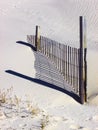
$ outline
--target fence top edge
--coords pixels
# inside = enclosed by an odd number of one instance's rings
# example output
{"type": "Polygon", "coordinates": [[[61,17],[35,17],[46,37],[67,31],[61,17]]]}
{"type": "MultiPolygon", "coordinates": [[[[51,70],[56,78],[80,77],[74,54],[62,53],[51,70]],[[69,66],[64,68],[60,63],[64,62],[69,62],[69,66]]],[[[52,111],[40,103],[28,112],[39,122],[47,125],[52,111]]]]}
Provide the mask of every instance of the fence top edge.
{"type": "MultiPolygon", "coordinates": [[[[62,45],[69,48],[75,49],[79,49],[79,47],[71,47],[73,46],[66,44],[68,43],[63,44],[65,43],[61,43],[57,41],[51,39],[47,37],[41,35],[40,37],[42,41],[43,39],[48,40],[46,41],[51,42],[53,44],[57,44],[61,46],[62,45]]],[[[27,37],[31,37],[31,38],[35,36],[36,35],[27,35],[27,37]]]]}

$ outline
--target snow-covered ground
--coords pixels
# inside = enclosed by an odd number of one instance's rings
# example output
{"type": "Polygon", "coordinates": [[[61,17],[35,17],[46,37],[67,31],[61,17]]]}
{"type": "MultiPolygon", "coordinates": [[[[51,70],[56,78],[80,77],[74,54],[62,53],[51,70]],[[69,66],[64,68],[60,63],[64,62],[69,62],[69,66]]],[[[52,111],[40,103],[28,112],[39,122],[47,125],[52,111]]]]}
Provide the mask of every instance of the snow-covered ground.
{"type": "Polygon", "coordinates": [[[0,63],[0,95],[2,98],[2,93],[7,92],[6,98],[8,98],[5,103],[0,103],[0,130],[21,130],[23,129],[28,130],[32,129],[35,130],[45,129],[43,130],[98,130],[98,73],[98,35],[98,29],[97,25],[98,21],[98,1],[96,0],[58,0],[0,0],[0,63]],[[30,47],[18,43],[21,42],[26,42],[26,35],[31,34],[35,34],[35,26],[40,24],[41,28],[41,34],[57,41],[70,44],[73,46],[78,46],[79,36],[79,19],[78,21],[80,15],[86,16],[87,22],[87,35],[88,53],[87,57],[88,63],[88,103],[84,105],[81,105],[78,103],[71,97],[66,94],[43,85],[35,79],[40,77],[51,83],[55,85],[67,87],[65,82],[63,78],[55,68],[46,57],[41,54],[37,52],[32,51],[30,47]],[[44,68],[41,67],[44,66],[44,68]],[[57,76],[54,75],[57,74],[57,76]]]}

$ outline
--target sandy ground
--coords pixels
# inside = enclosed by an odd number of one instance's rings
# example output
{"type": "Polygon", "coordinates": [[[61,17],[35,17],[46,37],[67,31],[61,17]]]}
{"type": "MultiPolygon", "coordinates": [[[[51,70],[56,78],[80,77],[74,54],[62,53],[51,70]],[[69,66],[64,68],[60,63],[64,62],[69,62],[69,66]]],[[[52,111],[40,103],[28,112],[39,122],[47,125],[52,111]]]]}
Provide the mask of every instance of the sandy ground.
{"type": "Polygon", "coordinates": [[[31,129],[38,130],[42,129],[49,130],[98,130],[98,79],[98,68],[97,70],[98,62],[98,35],[97,37],[98,31],[97,26],[98,20],[97,7],[98,3],[97,0],[92,1],[90,0],[80,2],[76,0],[66,0],[66,5],[64,0],[59,1],[57,0],[43,0],[41,1],[37,0],[30,1],[32,0],[13,0],[6,0],[0,1],[0,44],[1,42],[0,51],[0,76],[1,98],[3,92],[8,91],[12,87],[11,93],[7,92],[6,96],[7,98],[5,103],[0,103],[0,130],[23,130],[21,129],[29,130],[31,129]],[[18,44],[17,41],[21,41],[26,42],[26,34],[35,34],[35,25],[40,25],[42,29],[41,34],[55,40],[65,43],[65,41],[69,42],[73,46],[77,46],[78,33],[78,26],[77,28],[78,20],[78,16],[86,14],[87,20],[87,25],[90,27],[87,29],[88,49],[88,53],[87,57],[88,63],[88,104],[81,105],[78,103],[71,97],[61,92],[52,89],[46,86],[34,82],[37,73],[43,76],[49,77],[49,81],[50,81],[54,84],[58,84],[61,86],[66,85],[62,77],[59,73],[49,61],[49,60],[41,55],[34,52],[29,47],[18,44]],[[40,66],[35,67],[35,63],[39,63],[42,58],[42,63],[46,65],[49,71],[43,71],[40,66]],[[52,76],[53,71],[59,75],[55,78],[53,74],[52,76]],[[12,74],[10,73],[15,72],[12,74]]]}

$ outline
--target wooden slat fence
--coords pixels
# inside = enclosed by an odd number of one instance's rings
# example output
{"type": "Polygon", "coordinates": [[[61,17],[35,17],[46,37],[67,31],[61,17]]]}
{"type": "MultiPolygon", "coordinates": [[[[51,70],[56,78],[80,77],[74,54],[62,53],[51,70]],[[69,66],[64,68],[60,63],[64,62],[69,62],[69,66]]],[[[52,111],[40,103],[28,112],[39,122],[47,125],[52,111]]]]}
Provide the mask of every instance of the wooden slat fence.
{"type": "MultiPolygon", "coordinates": [[[[64,77],[67,83],[71,85],[72,87],[73,85],[73,91],[79,95],[79,49],[75,48],[65,45],[62,44],[50,39],[43,36],[41,36],[40,39],[40,49],[39,51],[48,57],[53,62],[55,66],[61,73],[64,77]]],[[[28,43],[33,44],[35,47],[35,36],[33,35],[28,35],[27,38],[28,43]]]]}
{"type": "Polygon", "coordinates": [[[64,77],[64,78],[69,85],[72,86],[73,90],[72,91],[80,97],[80,101],[82,104],[87,101],[87,87],[86,89],[87,83],[87,69],[86,54],[87,50],[86,45],[86,38],[85,25],[85,21],[81,15],[80,18],[80,48],[76,48],[63,44],[60,43],[50,39],[43,36],[40,36],[38,28],[40,27],[36,26],[36,35],[27,35],[27,42],[35,46],[37,52],[38,51],[39,51],[45,55],[53,62],[55,66],[60,72],[64,77]]]}

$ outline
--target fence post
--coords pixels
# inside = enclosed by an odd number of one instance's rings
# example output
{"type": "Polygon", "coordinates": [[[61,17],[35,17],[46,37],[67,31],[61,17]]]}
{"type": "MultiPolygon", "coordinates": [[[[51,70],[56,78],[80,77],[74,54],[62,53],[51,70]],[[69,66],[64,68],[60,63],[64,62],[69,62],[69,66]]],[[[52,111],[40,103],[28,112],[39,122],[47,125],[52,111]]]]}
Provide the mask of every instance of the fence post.
{"type": "Polygon", "coordinates": [[[87,54],[87,47],[86,34],[86,20],[84,18],[84,83],[85,97],[85,102],[87,102],[87,58],[86,60],[87,54]]]}
{"type": "Polygon", "coordinates": [[[36,30],[35,39],[35,45],[36,51],[40,50],[40,26],[36,26],[36,30]]]}
{"type": "Polygon", "coordinates": [[[86,61],[86,49],[87,51],[86,46],[86,25],[85,27],[86,23],[84,22],[86,22],[84,17],[80,16],[80,44],[79,59],[79,88],[80,100],[81,104],[84,104],[85,101],[87,101],[86,86],[87,80],[87,76],[86,61]]]}

